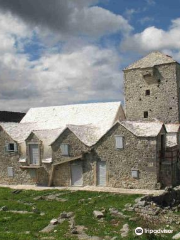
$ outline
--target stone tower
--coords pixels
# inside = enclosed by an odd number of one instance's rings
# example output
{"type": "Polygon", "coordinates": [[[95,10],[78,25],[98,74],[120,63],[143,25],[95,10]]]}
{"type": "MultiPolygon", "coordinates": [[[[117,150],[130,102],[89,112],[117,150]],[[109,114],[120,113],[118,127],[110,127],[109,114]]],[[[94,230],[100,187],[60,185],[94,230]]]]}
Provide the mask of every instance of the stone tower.
{"type": "Polygon", "coordinates": [[[165,123],[180,123],[180,97],[179,93],[180,81],[180,65],[174,60],[169,56],[158,52],[153,52],[129,66],[124,71],[125,98],[125,104],[126,116],[127,120],[138,120],[149,121],[157,119],[165,123]]]}

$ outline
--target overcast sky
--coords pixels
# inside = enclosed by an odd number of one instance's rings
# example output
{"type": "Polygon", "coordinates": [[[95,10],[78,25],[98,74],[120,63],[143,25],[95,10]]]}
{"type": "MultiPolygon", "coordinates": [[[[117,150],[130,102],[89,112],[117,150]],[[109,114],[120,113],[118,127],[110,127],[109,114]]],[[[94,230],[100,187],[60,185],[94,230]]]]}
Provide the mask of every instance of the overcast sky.
{"type": "Polygon", "coordinates": [[[25,111],[32,107],[79,103],[106,101],[123,101],[123,76],[122,69],[131,63],[150,52],[155,50],[159,50],[172,56],[180,62],[180,0],[173,1],[159,0],[72,0],[0,0],[0,110],[25,111]]]}

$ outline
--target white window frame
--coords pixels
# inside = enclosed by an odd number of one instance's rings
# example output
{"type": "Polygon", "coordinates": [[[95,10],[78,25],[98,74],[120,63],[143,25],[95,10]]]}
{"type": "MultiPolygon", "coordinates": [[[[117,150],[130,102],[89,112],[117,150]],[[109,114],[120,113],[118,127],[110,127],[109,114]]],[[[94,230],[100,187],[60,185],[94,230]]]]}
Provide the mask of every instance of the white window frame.
{"type": "Polygon", "coordinates": [[[115,135],[115,148],[118,149],[124,149],[124,136],[120,135],[115,135]],[[121,140],[122,144],[121,146],[117,146],[118,144],[117,139],[119,138],[123,139],[121,140]]]}
{"type": "Polygon", "coordinates": [[[18,150],[17,143],[11,142],[10,143],[6,143],[5,147],[5,151],[8,152],[17,152],[18,150]],[[10,147],[11,144],[15,145],[14,146],[14,150],[11,150],[10,147]]]}
{"type": "Polygon", "coordinates": [[[63,143],[60,145],[61,153],[61,155],[64,156],[69,156],[69,144],[63,143]],[[67,149],[66,150],[62,148],[64,148],[67,147],[67,149]]]}
{"type": "Polygon", "coordinates": [[[139,170],[137,169],[132,169],[131,172],[131,177],[135,179],[139,179],[139,170]]]}
{"type": "Polygon", "coordinates": [[[8,177],[9,177],[13,178],[14,176],[14,168],[12,167],[7,167],[7,171],[8,177]]]}

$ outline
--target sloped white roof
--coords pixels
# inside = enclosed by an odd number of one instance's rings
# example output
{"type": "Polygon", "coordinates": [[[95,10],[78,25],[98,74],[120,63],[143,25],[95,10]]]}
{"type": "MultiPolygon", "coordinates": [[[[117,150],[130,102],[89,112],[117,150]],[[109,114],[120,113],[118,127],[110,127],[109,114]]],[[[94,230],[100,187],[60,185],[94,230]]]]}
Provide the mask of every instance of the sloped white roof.
{"type": "Polygon", "coordinates": [[[24,142],[32,131],[46,144],[51,144],[60,134],[67,126],[87,145],[91,145],[93,142],[113,125],[117,117],[120,113],[120,120],[124,120],[124,113],[120,102],[109,102],[107,103],[95,103],[83,104],[69,105],[54,107],[50,107],[34,108],[30,109],[26,115],[22,120],[21,123],[0,123],[4,130],[16,141],[20,143],[24,142]]]}
{"type": "Polygon", "coordinates": [[[139,137],[156,137],[162,129],[163,123],[159,122],[147,122],[129,121],[124,121],[119,123],[135,135],[139,137]]]}
{"type": "Polygon", "coordinates": [[[102,132],[100,128],[96,127],[91,124],[88,125],[67,125],[68,128],[82,141],[85,145],[90,146],[94,145],[104,133],[102,132]]]}
{"type": "Polygon", "coordinates": [[[154,51],[156,52],[152,52],[143,58],[142,58],[129,66],[123,70],[135,69],[140,68],[140,69],[145,68],[153,67],[157,65],[165,64],[170,63],[175,63],[176,61],[170,56],[164,54],[158,51],[154,51]]]}
{"type": "Polygon", "coordinates": [[[46,145],[50,145],[59,135],[63,132],[64,128],[59,128],[57,129],[38,130],[34,130],[33,132],[38,138],[40,140],[46,145]]]}
{"type": "Polygon", "coordinates": [[[180,125],[180,124],[165,124],[166,130],[168,133],[177,133],[179,131],[180,125]]]}
{"type": "Polygon", "coordinates": [[[166,146],[169,147],[173,147],[178,145],[178,141],[176,140],[178,140],[177,133],[173,132],[169,132],[171,133],[167,133],[166,138],[166,146]]]}
{"type": "MultiPolygon", "coordinates": [[[[21,123],[38,123],[44,125],[48,128],[55,128],[64,127],[69,124],[76,125],[84,125],[91,124],[95,126],[107,129],[112,126],[114,122],[120,108],[122,109],[121,102],[108,102],[106,103],[93,103],[83,104],[67,105],[54,107],[50,107],[32,108],[27,112],[26,116],[22,119],[21,123]]],[[[124,113],[120,118],[120,120],[124,120],[124,113]]]]}
{"type": "Polygon", "coordinates": [[[0,122],[0,126],[4,129],[11,138],[19,143],[20,143],[24,142],[29,135],[33,130],[38,130],[47,129],[47,126],[45,124],[33,123],[22,123],[5,122],[0,122]]]}

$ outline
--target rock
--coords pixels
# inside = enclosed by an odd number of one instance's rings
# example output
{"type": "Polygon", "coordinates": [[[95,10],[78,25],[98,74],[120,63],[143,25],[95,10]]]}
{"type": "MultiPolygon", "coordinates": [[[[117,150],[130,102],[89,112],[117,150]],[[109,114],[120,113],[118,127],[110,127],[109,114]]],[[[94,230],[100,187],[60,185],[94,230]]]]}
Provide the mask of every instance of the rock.
{"type": "Polygon", "coordinates": [[[77,228],[75,226],[71,231],[72,234],[78,234],[77,228]]]}
{"type": "Polygon", "coordinates": [[[178,233],[171,238],[173,239],[180,239],[180,232],[178,233]]]}
{"type": "Polygon", "coordinates": [[[68,212],[67,214],[67,218],[69,218],[73,217],[74,213],[72,212],[68,212]]]}
{"type": "Polygon", "coordinates": [[[99,218],[103,218],[104,216],[104,214],[100,211],[95,211],[97,210],[93,211],[93,213],[94,217],[99,218]]]}
{"type": "Polygon", "coordinates": [[[64,212],[60,214],[60,218],[65,219],[63,218],[67,218],[67,214],[68,213],[64,212]]]}
{"type": "Polygon", "coordinates": [[[49,225],[45,227],[45,228],[40,231],[40,232],[45,233],[49,233],[53,231],[55,227],[55,225],[49,224],[49,225]]]}
{"type": "Polygon", "coordinates": [[[133,207],[132,206],[132,204],[127,203],[126,205],[125,203],[125,208],[133,207]]]}
{"type": "Polygon", "coordinates": [[[117,240],[119,238],[116,236],[112,238],[110,239],[112,240],[117,240]]]}
{"type": "Polygon", "coordinates": [[[7,206],[2,206],[1,209],[1,211],[7,211],[8,210],[7,206]]]}
{"type": "Polygon", "coordinates": [[[121,234],[122,239],[123,237],[127,237],[129,232],[129,225],[128,224],[124,224],[122,229],[120,230],[121,234]]]}
{"type": "Polygon", "coordinates": [[[37,214],[40,214],[40,212],[36,207],[32,207],[32,211],[37,214]]]}
{"type": "Polygon", "coordinates": [[[86,200],[85,199],[81,199],[80,198],[79,203],[84,203],[86,200]]]}
{"type": "Polygon", "coordinates": [[[118,210],[114,208],[110,208],[109,210],[111,215],[116,216],[117,216],[124,219],[128,217],[129,216],[124,215],[123,213],[118,211],[118,210]]]}
{"type": "Polygon", "coordinates": [[[137,221],[138,219],[138,217],[133,217],[128,219],[131,221],[137,221]]]}
{"type": "Polygon", "coordinates": [[[45,214],[46,213],[42,212],[41,211],[40,216],[44,216],[45,214]]]}
{"type": "Polygon", "coordinates": [[[75,227],[75,223],[74,219],[71,219],[70,222],[70,229],[74,229],[75,227]]]}
{"type": "Polygon", "coordinates": [[[109,236],[105,236],[105,238],[103,239],[107,240],[111,240],[111,237],[109,236]]]}
{"type": "Polygon", "coordinates": [[[168,187],[167,187],[163,190],[166,192],[170,192],[174,189],[170,186],[168,187]]]}
{"type": "Polygon", "coordinates": [[[57,225],[58,224],[58,220],[57,219],[53,219],[49,222],[53,225],[57,225]]]}
{"type": "Polygon", "coordinates": [[[45,198],[43,196],[39,196],[34,198],[35,201],[42,200],[45,198]]]}
{"type": "Polygon", "coordinates": [[[22,190],[22,189],[18,190],[13,190],[12,193],[14,194],[18,194],[23,191],[22,190]]]}

